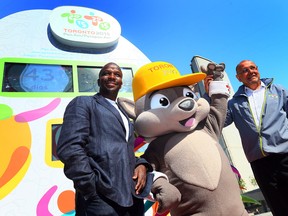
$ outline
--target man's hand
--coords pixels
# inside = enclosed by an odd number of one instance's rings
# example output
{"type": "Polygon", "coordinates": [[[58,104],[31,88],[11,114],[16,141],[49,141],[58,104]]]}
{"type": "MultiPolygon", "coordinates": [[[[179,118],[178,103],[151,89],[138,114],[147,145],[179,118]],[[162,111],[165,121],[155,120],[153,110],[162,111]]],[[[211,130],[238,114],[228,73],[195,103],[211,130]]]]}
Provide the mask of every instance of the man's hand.
{"type": "Polygon", "coordinates": [[[209,85],[212,80],[213,82],[213,75],[207,75],[204,79],[204,84],[205,90],[208,95],[209,92],[209,85]]]}
{"type": "Polygon", "coordinates": [[[143,188],[145,187],[146,183],[146,174],[147,170],[145,166],[142,164],[141,164],[137,166],[134,171],[133,179],[137,181],[136,183],[135,190],[136,195],[140,194],[143,188]]]}

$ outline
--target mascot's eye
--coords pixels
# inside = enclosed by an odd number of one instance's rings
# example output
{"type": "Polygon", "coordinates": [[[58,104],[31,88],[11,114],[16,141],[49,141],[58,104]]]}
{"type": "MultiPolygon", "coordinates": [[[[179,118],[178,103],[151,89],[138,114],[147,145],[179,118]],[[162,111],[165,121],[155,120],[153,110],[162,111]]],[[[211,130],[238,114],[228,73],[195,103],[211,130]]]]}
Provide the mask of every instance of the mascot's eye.
{"type": "Polygon", "coordinates": [[[183,96],[185,97],[189,97],[195,99],[197,99],[198,98],[196,94],[190,89],[188,88],[184,88],[183,91],[183,96]]]}
{"type": "Polygon", "coordinates": [[[170,104],[170,102],[167,97],[161,94],[154,94],[151,98],[150,105],[151,109],[160,108],[165,108],[169,106],[170,104]]]}

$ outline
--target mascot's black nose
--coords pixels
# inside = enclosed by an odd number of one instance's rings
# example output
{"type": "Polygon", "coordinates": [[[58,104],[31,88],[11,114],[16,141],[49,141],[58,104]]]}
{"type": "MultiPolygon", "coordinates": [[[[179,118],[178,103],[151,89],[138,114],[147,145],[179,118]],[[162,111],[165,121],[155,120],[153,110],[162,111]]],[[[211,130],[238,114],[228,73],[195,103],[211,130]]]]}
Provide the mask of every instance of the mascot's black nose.
{"type": "Polygon", "coordinates": [[[178,105],[180,109],[181,109],[185,111],[189,111],[193,109],[194,105],[194,101],[191,99],[186,99],[183,101],[178,105]]]}

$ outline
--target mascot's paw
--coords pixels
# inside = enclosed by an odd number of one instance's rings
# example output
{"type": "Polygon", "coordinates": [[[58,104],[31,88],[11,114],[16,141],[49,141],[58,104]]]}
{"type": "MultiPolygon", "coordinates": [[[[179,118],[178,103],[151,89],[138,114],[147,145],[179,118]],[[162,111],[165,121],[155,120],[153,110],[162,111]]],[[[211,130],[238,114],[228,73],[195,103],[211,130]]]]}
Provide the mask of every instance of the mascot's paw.
{"type": "Polygon", "coordinates": [[[165,212],[178,206],[178,205],[181,200],[181,194],[179,190],[174,186],[167,181],[167,179],[163,178],[159,178],[155,180],[152,186],[152,190],[151,190],[155,197],[156,201],[160,202],[159,203],[157,213],[161,214],[165,212]]]}
{"type": "Polygon", "coordinates": [[[202,66],[201,67],[201,71],[207,74],[208,75],[213,75],[213,80],[217,81],[221,81],[222,80],[224,76],[225,64],[223,63],[215,64],[217,63],[212,62],[208,63],[208,64],[206,68],[202,66]]]}

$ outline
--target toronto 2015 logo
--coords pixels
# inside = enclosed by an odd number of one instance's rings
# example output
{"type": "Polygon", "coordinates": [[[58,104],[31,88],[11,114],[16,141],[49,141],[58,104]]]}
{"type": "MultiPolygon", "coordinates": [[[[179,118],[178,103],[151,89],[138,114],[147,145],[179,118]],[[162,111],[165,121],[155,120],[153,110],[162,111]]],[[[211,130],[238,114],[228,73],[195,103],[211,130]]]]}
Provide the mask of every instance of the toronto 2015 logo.
{"type": "Polygon", "coordinates": [[[89,15],[81,15],[76,13],[76,10],[71,10],[70,13],[62,13],[60,17],[67,18],[68,23],[73,24],[75,23],[78,27],[82,29],[86,29],[89,28],[89,25],[93,25],[90,27],[96,27],[104,31],[111,29],[109,28],[111,27],[109,22],[105,22],[102,17],[95,15],[94,12],[90,12],[89,15]]]}

